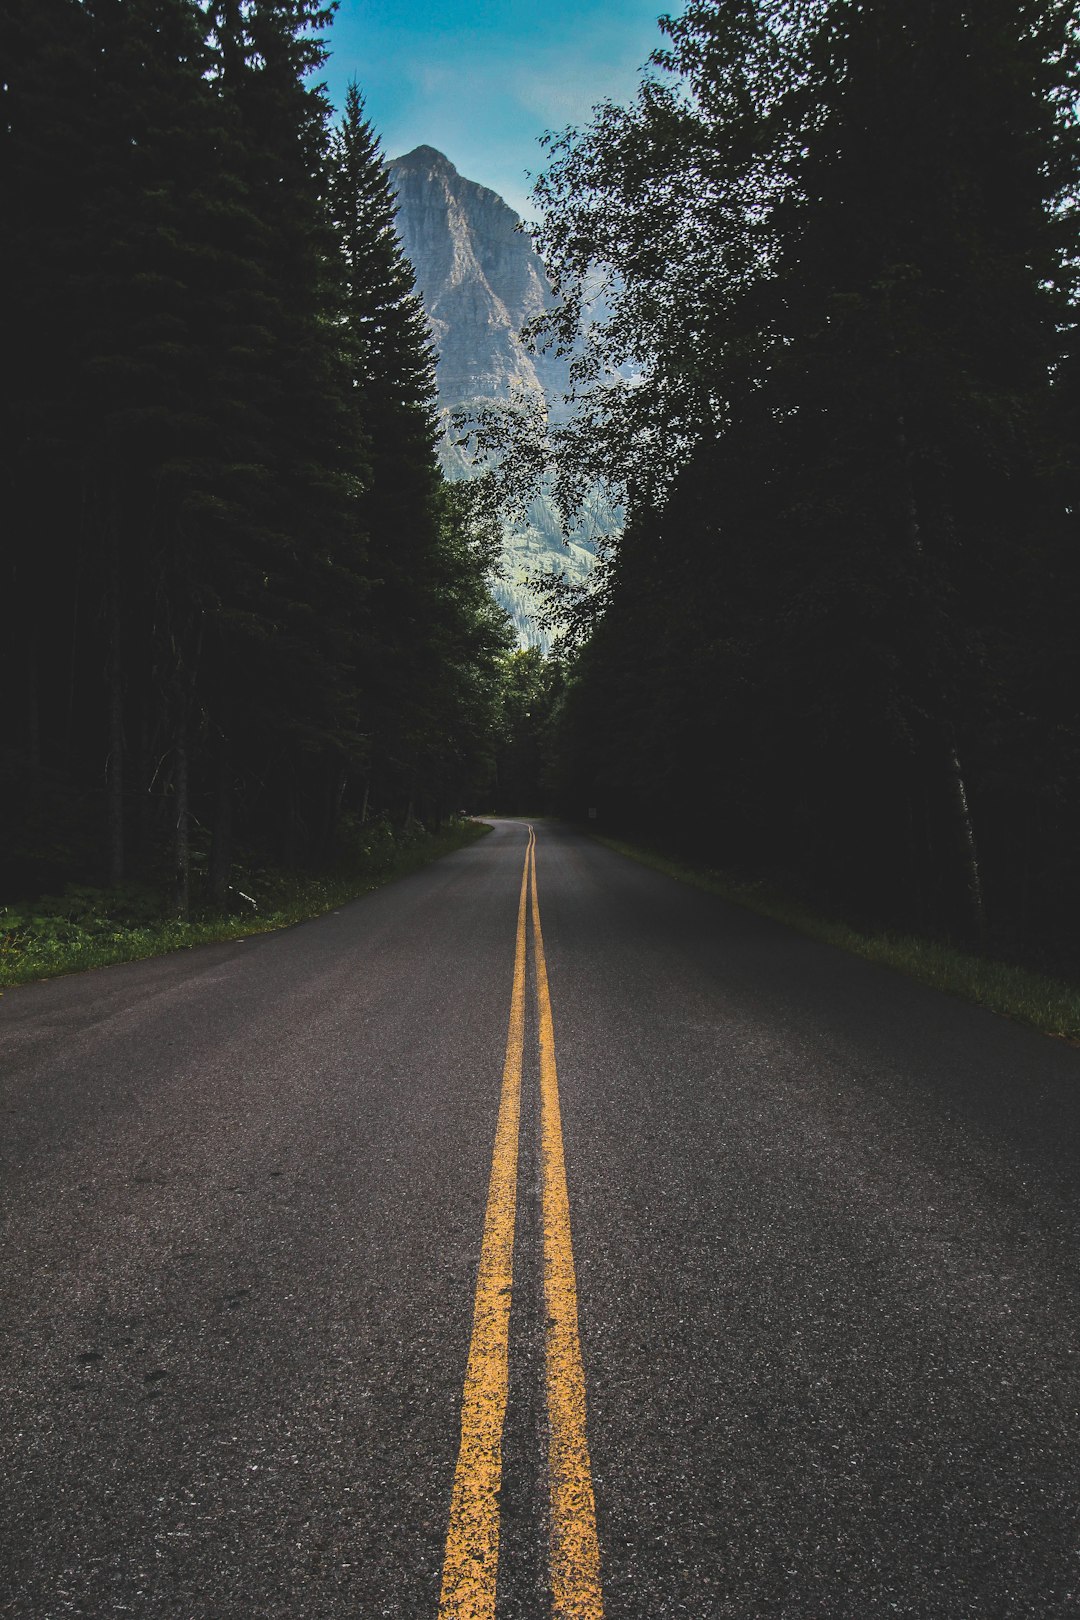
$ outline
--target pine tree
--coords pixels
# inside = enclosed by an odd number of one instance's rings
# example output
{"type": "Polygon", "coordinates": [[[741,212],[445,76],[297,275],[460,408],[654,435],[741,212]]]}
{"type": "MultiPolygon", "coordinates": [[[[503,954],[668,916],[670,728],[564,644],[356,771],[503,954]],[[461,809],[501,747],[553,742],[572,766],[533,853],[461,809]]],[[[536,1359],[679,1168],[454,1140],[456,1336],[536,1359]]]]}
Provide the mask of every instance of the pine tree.
{"type": "Polygon", "coordinates": [[[374,137],[356,106],[355,230],[334,212],[349,191],[328,160],[329,104],[310,76],[325,55],[318,35],[330,11],[302,0],[197,5],[194,0],[20,0],[15,9],[16,59],[4,83],[3,196],[14,224],[5,268],[10,334],[2,471],[13,543],[4,560],[0,655],[21,723],[0,768],[12,791],[3,794],[5,883],[170,874],[179,915],[204,898],[226,902],[236,841],[295,863],[329,856],[339,810],[381,775],[381,806],[439,817],[488,766],[505,629],[485,587],[492,551],[468,496],[446,490],[435,463],[432,359],[425,325],[393,232],[393,205],[374,137]],[[27,828],[51,830],[49,864],[27,860],[27,828]],[[208,857],[208,889],[193,883],[208,857]]]}
{"type": "MultiPolygon", "coordinates": [[[[78,223],[88,161],[88,19],[72,0],[47,0],[41,5],[20,2],[9,9],[5,38],[9,48],[3,79],[0,130],[0,195],[7,225],[0,251],[3,277],[4,365],[0,466],[5,538],[0,589],[0,665],[9,706],[9,723],[0,762],[0,870],[17,882],[15,867],[28,818],[70,837],[61,808],[74,740],[77,650],[79,646],[80,510],[76,478],[78,429],[72,408],[70,374],[80,328],[80,308],[72,271],[82,260],[78,223]]],[[[48,877],[47,868],[32,860],[25,878],[48,877]]]]}
{"type": "MultiPolygon", "coordinates": [[[[106,870],[115,882],[126,871],[132,803],[144,797],[151,734],[161,722],[162,606],[176,607],[170,581],[179,521],[200,433],[206,416],[205,355],[218,334],[207,331],[204,294],[216,271],[218,150],[213,96],[206,82],[201,15],[187,0],[139,0],[129,5],[90,1],[52,8],[52,29],[34,39],[20,70],[39,93],[23,102],[27,117],[17,174],[37,194],[60,141],[65,144],[58,170],[71,181],[43,189],[57,213],[51,224],[30,208],[19,261],[24,279],[23,317],[48,304],[39,355],[22,369],[38,399],[26,420],[25,456],[48,457],[49,476],[36,490],[37,522],[56,540],[50,562],[53,644],[39,662],[53,677],[38,708],[55,757],[60,755],[71,784],[105,779],[106,870]]],[[[24,618],[34,619],[33,592],[20,601],[24,618]]],[[[24,570],[35,553],[23,535],[20,550],[24,570]]]]}
{"type": "MultiPolygon", "coordinates": [[[[428,328],[395,227],[396,205],[376,135],[366,117],[356,84],[349,86],[344,113],[333,137],[330,206],[346,266],[347,290],[343,334],[369,464],[361,510],[369,547],[369,567],[375,580],[360,665],[370,746],[369,778],[380,801],[415,814],[423,793],[442,799],[462,774],[452,766],[464,734],[478,722],[465,671],[490,663],[504,641],[483,582],[484,562],[473,564],[462,521],[464,499],[446,489],[437,464],[434,359],[428,328]]],[[[486,726],[492,716],[482,700],[486,726]]]]}
{"type": "MultiPolygon", "coordinates": [[[[367,583],[358,501],[364,458],[340,335],[344,296],[343,271],[326,204],[328,103],[309,75],[326,57],[318,36],[333,8],[267,1],[242,8],[228,3],[210,6],[217,79],[226,108],[237,168],[254,228],[258,277],[249,302],[250,337],[245,388],[261,427],[254,457],[238,476],[238,499],[247,527],[237,554],[239,594],[230,617],[239,642],[233,654],[223,647],[227,685],[244,678],[243,699],[228,721],[249,738],[249,775],[257,772],[285,811],[276,834],[290,858],[312,856],[327,843],[344,762],[361,746],[351,688],[352,649],[367,583]],[[250,742],[258,734],[269,754],[256,762],[250,742]]],[[[223,732],[222,753],[233,753],[223,732]]]]}

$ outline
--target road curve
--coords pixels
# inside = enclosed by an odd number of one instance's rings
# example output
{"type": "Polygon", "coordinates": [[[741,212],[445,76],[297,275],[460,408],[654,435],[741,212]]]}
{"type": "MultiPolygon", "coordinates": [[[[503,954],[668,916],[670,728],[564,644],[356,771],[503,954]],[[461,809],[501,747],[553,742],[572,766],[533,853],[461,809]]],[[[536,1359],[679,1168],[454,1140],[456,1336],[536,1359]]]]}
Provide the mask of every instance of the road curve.
{"type": "Polygon", "coordinates": [[[481,843],[318,921],[280,933],[9,991],[0,1000],[4,1522],[0,1614],[46,1620],[126,1614],[182,1620],[424,1620],[489,1611],[499,1620],[704,1620],[1080,1616],[1080,1382],[1077,1327],[1080,1130],[1080,1054],[647,871],[562,828],[538,824],[532,868],[527,824],[501,821],[481,843]],[[464,1430],[478,1313],[510,1300],[494,1378],[498,1478],[486,1485],[498,1572],[452,1611],[455,1475],[473,1468],[464,1430]],[[559,1380],[580,1405],[577,1472],[560,1497],[559,1380]],[[592,1493],[600,1573],[559,1575],[560,1537],[576,1547],[592,1493]],[[482,1249],[493,1220],[513,1277],[484,1295],[482,1249]],[[561,1149],[569,1204],[556,1216],[555,1163],[561,1149]],[[557,1326],[568,1265],[576,1320],[557,1326]]]}

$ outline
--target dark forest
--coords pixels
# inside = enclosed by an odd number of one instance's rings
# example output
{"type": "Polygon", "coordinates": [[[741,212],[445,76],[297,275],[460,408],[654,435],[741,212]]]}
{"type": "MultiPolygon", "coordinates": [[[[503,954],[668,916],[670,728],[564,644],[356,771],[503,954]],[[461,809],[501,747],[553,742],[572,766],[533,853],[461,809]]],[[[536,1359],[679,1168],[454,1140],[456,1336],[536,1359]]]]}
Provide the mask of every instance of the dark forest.
{"type": "Polygon", "coordinates": [[[1076,965],[1074,918],[1080,894],[1080,554],[1078,528],[1080,357],[1077,340],[1077,8],[1064,3],[736,0],[692,4],[674,21],[632,108],[600,107],[589,127],[549,141],[541,247],[563,302],[537,336],[566,342],[586,321],[599,267],[612,313],[576,363],[582,409],[549,448],[569,505],[590,479],[615,476],[629,519],[596,595],[580,606],[556,768],[563,806],[751,877],[767,879],[864,925],[911,930],[1076,965]],[[616,373],[633,356],[642,368],[631,382],[616,373]]]}
{"type": "Polygon", "coordinates": [[[317,80],[329,10],[307,3],[195,4],[190,0],[37,0],[15,6],[3,125],[8,329],[3,447],[6,515],[0,633],[5,699],[1,883],[9,900],[80,878],[110,885],[151,878],[171,893],[176,912],[228,901],[237,856],[307,867],[331,858],[344,818],[437,825],[490,770],[494,718],[509,633],[485,585],[497,541],[472,489],[447,485],[437,469],[434,365],[425,321],[394,231],[394,206],[377,140],[354,89],[337,124],[317,80]]]}
{"type": "Polygon", "coordinates": [[[1075,5],[1058,1],[694,0],[672,20],[632,106],[601,105],[587,127],[548,137],[539,244],[560,301],[530,336],[573,351],[576,407],[531,454],[569,516],[600,483],[628,514],[588,596],[566,607],[557,658],[517,652],[486,587],[499,547],[485,481],[452,485],[438,472],[433,353],[393,227],[394,197],[357,89],[337,123],[317,79],[330,11],[305,0],[19,0],[3,120],[8,330],[3,447],[6,512],[0,632],[5,697],[0,882],[15,901],[71,883],[154,879],[178,913],[227,902],[240,858],[313,868],[332,859],[347,826],[438,824],[455,809],[554,810],[781,887],[849,918],[1074,969],[1080,821],[1080,353],[1077,318],[1080,33],[1075,5]],[[600,285],[607,318],[589,318],[600,285]]]}

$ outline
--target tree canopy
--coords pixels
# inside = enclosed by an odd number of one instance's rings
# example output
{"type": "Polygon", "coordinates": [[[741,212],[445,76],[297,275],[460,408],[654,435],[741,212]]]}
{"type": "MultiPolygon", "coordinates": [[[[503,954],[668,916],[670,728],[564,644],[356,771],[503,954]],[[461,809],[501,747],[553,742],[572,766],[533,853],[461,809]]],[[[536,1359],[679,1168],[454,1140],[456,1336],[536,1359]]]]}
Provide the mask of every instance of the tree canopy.
{"type": "Polygon", "coordinates": [[[0,641],[11,724],[3,757],[6,891],[93,872],[116,882],[132,872],[169,872],[183,914],[196,865],[218,901],[227,894],[236,844],[296,863],[326,855],[341,811],[438,818],[485,783],[494,746],[499,668],[510,636],[487,591],[490,537],[466,498],[444,486],[435,458],[433,352],[393,226],[394,208],[378,143],[354,88],[338,126],[317,76],[330,8],[303,0],[45,0],[17,0],[4,94],[5,204],[14,227],[6,258],[9,366],[3,451],[7,533],[0,641]]]}
{"type": "Polygon", "coordinates": [[[889,4],[884,0],[696,0],[661,25],[668,37],[631,107],[601,106],[590,125],[550,140],[551,164],[538,185],[544,255],[563,299],[547,327],[562,342],[581,332],[587,351],[575,370],[587,409],[553,446],[568,479],[614,468],[627,494],[628,522],[591,639],[571,674],[563,742],[567,803],[605,806],[610,820],[656,829],[882,921],[981,935],[988,920],[1006,936],[1063,927],[1060,892],[1080,879],[1071,832],[1079,792],[1074,618],[1077,603],[1075,369],[1079,43],[1076,6],[1057,0],[889,4]],[[598,274],[611,318],[589,320],[598,274]]]}

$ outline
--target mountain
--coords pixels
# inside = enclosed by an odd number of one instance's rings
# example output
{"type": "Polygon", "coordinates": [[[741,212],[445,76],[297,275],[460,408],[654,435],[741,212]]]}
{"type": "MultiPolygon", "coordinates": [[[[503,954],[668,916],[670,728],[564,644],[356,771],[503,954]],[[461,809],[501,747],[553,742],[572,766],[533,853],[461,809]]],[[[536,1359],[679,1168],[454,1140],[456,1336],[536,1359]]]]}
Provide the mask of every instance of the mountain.
{"type": "MultiPolygon", "coordinates": [[[[388,164],[398,199],[397,226],[404,250],[411,262],[439,355],[437,374],[440,407],[448,416],[452,409],[531,395],[541,396],[547,408],[559,410],[568,382],[566,359],[531,353],[518,341],[523,325],[554,301],[544,268],[515,212],[495,192],[461,176],[446,156],[429,146],[421,146],[388,164]]],[[[565,571],[576,584],[585,580],[593,564],[594,552],[589,542],[575,538],[567,548],[552,504],[542,496],[533,503],[525,520],[504,526],[503,578],[493,584],[496,597],[511,615],[522,644],[547,646],[547,637],[537,622],[539,602],[533,582],[541,574],[565,571]]],[[[463,477],[471,470],[448,434],[444,440],[443,465],[449,477],[463,477]]]]}
{"type": "Polygon", "coordinates": [[[516,388],[536,389],[551,398],[561,396],[567,384],[565,361],[529,354],[517,339],[522,326],[554,301],[543,267],[514,211],[494,192],[461,176],[444,154],[422,145],[389,165],[398,200],[398,229],[405,253],[412,263],[440,356],[438,378],[441,404],[450,408],[477,400],[508,399],[516,388]]]}

